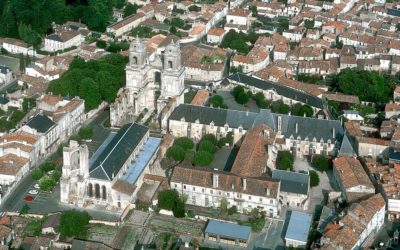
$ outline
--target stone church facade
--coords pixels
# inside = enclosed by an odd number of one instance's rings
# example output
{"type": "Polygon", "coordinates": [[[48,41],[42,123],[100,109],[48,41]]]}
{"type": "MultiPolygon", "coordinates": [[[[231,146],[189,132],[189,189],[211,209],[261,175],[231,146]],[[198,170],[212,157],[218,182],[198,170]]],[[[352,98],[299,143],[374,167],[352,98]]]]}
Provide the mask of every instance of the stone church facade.
{"type": "Polygon", "coordinates": [[[172,109],[176,106],[184,102],[184,76],[185,68],[181,62],[181,53],[179,43],[174,43],[174,41],[167,45],[162,55],[151,58],[148,55],[146,45],[143,40],[137,38],[131,44],[129,50],[129,62],[126,68],[126,87],[121,90],[116,100],[110,107],[110,120],[111,126],[115,126],[122,125],[126,122],[133,122],[140,114],[144,115],[153,113],[160,114],[166,108],[172,109]],[[167,105],[170,103],[174,103],[174,105],[167,105]]]}

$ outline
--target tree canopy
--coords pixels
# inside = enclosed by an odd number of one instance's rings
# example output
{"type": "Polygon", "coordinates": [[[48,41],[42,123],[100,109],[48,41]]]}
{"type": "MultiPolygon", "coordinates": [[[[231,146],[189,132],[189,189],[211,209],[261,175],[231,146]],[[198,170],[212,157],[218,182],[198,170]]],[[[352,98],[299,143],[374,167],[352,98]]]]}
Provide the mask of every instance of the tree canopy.
{"type": "Polygon", "coordinates": [[[49,84],[48,91],[54,94],[59,94],[63,96],[78,96],[85,100],[85,108],[87,111],[95,108],[104,100],[108,102],[112,102],[116,98],[118,89],[122,87],[125,82],[125,78],[124,69],[127,62],[127,58],[116,54],[110,54],[97,61],[93,60],[86,62],[82,59],[76,57],[71,64],[69,69],[58,79],[53,81],[49,84]]]}
{"type": "Polygon", "coordinates": [[[67,21],[81,21],[86,24],[90,29],[103,32],[112,19],[112,8],[120,4],[120,1],[100,0],[89,0],[85,1],[77,0],[2,0],[0,3],[0,36],[18,38],[36,46],[40,45],[41,37],[51,32],[53,22],[61,24],[67,21]]]}
{"type": "Polygon", "coordinates": [[[320,181],[320,179],[318,173],[315,171],[311,170],[310,172],[309,170],[310,182],[310,186],[313,187],[318,186],[320,181]]]}
{"type": "Polygon", "coordinates": [[[276,101],[271,104],[271,108],[272,112],[282,114],[288,114],[290,110],[290,107],[281,100],[277,100],[279,101],[276,101]]]}
{"type": "Polygon", "coordinates": [[[316,155],[314,159],[314,164],[317,170],[321,172],[327,171],[329,168],[329,161],[327,157],[323,155],[316,155]]]}
{"type": "Polygon", "coordinates": [[[394,77],[386,74],[375,71],[370,71],[355,69],[346,68],[339,73],[333,80],[333,89],[339,91],[345,94],[358,96],[360,100],[365,101],[379,103],[386,103],[389,99],[391,95],[395,85],[395,81],[394,77]]]}
{"type": "Polygon", "coordinates": [[[220,45],[220,47],[225,48],[229,48],[237,51],[240,53],[247,54],[249,51],[249,46],[247,42],[254,44],[258,38],[258,34],[251,32],[248,34],[242,33],[244,32],[239,32],[239,33],[232,29],[225,35],[220,45]]]}
{"type": "Polygon", "coordinates": [[[240,104],[245,104],[249,101],[252,96],[251,90],[247,91],[241,86],[235,86],[233,90],[233,96],[234,96],[236,101],[240,104]]]}
{"type": "Polygon", "coordinates": [[[290,151],[278,151],[278,153],[276,161],[277,168],[283,170],[288,170],[292,171],[293,169],[294,158],[290,151]]]}
{"type": "Polygon", "coordinates": [[[62,212],[60,220],[60,224],[59,231],[62,236],[79,238],[83,239],[86,237],[87,227],[91,218],[89,214],[86,212],[82,212],[74,210],[69,210],[71,211],[66,211],[62,212]]]}

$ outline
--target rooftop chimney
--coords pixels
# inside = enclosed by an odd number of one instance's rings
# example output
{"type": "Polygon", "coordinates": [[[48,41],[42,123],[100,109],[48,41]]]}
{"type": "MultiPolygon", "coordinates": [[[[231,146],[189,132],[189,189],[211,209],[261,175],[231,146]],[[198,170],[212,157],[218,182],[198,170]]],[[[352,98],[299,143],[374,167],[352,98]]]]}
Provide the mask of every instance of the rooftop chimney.
{"type": "Polygon", "coordinates": [[[243,183],[243,190],[246,190],[247,188],[247,179],[245,178],[242,179],[243,183]]]}
{"type": "Polygon", "coordinates": [[[298,123],[296,121],[295,126],[295,132],[297,135],[298,131],[298,123]]]}

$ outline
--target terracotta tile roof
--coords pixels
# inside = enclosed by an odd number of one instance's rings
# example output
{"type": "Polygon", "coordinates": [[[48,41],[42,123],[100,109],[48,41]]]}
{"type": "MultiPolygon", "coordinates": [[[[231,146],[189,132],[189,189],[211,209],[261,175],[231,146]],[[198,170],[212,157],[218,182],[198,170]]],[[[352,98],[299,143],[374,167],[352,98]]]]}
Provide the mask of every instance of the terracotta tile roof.
{"type": "Polygon", "coordinates": [[[227,14],[233,16],[248,17],[250,15],[250,11],[243,9],[237,8],[232,11],[227,14]]]}
{"type": "Polygon", "coordinates": [[[191,102],[192,105],[200,105],[200,106],[204,105],[207,100],[209,96],[209,91],[206,89],[202,89],[198,91],[197,92],[192,101],[191,102]]]}
{"type": "Polygon", "coordinates": [[[397,111],[400,110],[400,104],[394,103],[388,103],[390,104],[386,104],[385,107],[385,112],[393,111],[397,111]]]}
{"type": "Polygon", "coordinates": [[[53,106],[57,104],[61,101],[63,101],[63,97],[62,97],[58,95],[44,95],[40,100],[40,101],[52,106],[53,106]]]}
{"type": "Polygon", "coordinates": [[[0,141],[1,143],[12,142],[18,142],[22,143],[25,142],[31,145],[35,144],[38,138],[34,135],[23,131],[19,131],[17,132],[6,134],[1,137],[0,136],[0,141]]]}
{"type": "Polygon", "coordinates": [[[132,195],[132,194],[136,188],[136,186],[134,186],[120,179],[119,179],[113,184],[112,189],[113,189],[121,193],[128,195],[132,195]]]}
{"type": "Polygon", "coordinates": [[[0,225],[0,239],[4,239],[7,238],[12,231],[10,227],[9,229],[9,227],[4,225],[0,225]]]}
{"type": "Polygon", "coordinates": [[[268,139],[272,140],[276,136],[273,134],[273,130],[266,125],[262,124],[255,127],[251,129],[247,132],[241,145],[238,153],[231,169],[231,172],[240,176],[254,177],[258,177],[262,175],[265,171],[266,164],[268,159],[268,151],[267,149],[268,139]],[[267,135],[267,131],[269,131],[269,136],[267,135]]]}
{"type": "Polygon", "coordinates": [[[232,173],[212,170],[208,168],[194,167],[188,167],[178,166],[174,168],[172,175],[171,182],[181,183],[186,184],[208,188],[213,188],[213,175],[218,173],[218,187],[216,189],[228,192],[235,192],[273,198],[277,198],[279,190],[280,183],[279,181],[265,178],[254,178],[246,177],[246,190],[243,186],[243,178],[232,173]]]}
{"type": "Polygon", "coordinates": [[[348,134],[353,138],[363,136],[363,134],[359,123],[353,122],[345,122],[345,128],[348,134]]]}
{"type": "Polygon", "coordinates": [[[195,36],[201,34],[205,29],[205,25],[201,23],[197,23],[199,24],[195,24],[191,30],[189,32],[189,36],[195,36]]]}
{"type": "Polygon", "coordinates": [[[29,161],[29,159],[12,154],[7,154],[0,157],[0,174],[7,175],[15,175],[19,172],[22,167],[26,165],[29,161]]]}
{"type": "Polygon", "coordinates": [[[4,38],[3,40],[2,38],[2,43],[12,44],[13,45],[21,47],[28,48],[30,47],[30,45],[21,40],[16,39],[12,38],[4,38]]]}
{"type": "Polygon", "coordinates": [[[207,34],[209,35],[218,36],[222,36],[225,32],[226,31],[222,28],[212,28],[212,30],[211,28],[207,34]]]}
{"type": "Polygon", "coordinates": [[[376,145],[385,146],[389,147],[390,145],[390,141],[381,139],[379,138],[366,137],[362,136],[357,136],[356,139],[358,143],[362,143],[376,145]]]}
{"type": "Polygon", "coordinates": [[[235,54],[232,60],[240,63],[248,64],[250,62],[250,58],[249,57],[237,54],[235,54]]]}
{"type": "Polygon", "coordinates": [[[368,188],[374,188],[374,187],[368,176],[364,170],[361,164],[357,159],[347,156],[342,156],[336,158],[333,162],[333,166],[338,174],[343,187],[347,189],[361,185],[365,186],[368,188]]]}

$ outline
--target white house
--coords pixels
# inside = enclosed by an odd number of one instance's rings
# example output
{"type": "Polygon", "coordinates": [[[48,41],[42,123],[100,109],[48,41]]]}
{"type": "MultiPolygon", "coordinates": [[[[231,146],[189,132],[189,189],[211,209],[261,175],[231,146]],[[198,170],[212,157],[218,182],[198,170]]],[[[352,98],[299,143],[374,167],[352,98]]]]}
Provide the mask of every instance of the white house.
{"type": "Polygon", "coordinates": [[[73,47],[73,46],[78,47],[81,45],[82,40],[81,35],[79,32],[72,30],[60,30],[57,32],[49,35],[45,37],[44,42],[44,50],[49,52],[60,51],[73,47]]]}
{"type": "Polygon", "coordinates": [[[22,179],[29,170],[29,160],[26,158],[12,154],[7,154],[0,157],[0,185],[11,185],[18,182],[18,181],[22,179]]]}
{"type": "Polygon", "coordinates": [[[116,23],[107,27],[106,31],[113,34],[116,37],[118,37],[138,26],[142,22],[146,20],[146,15],[141,12],[139,12],[139,13],[131,15],[116,23]]]}
{"type": "Polygon", "coordinates": [[[213,44],[217,44],[221,43],[225,33],[225,30],[222,28],[211,28],[207,34],[207,43],[213,44]]]}
{"type": "Polygon", "coordinates": [[[251,14],[251,12],[247,10],[239,8],[237,8],[232,11],[228,13],[226,17],[227,23],[228,24],[240,25],[247,26],[249,23],[249,18],[251,14]]]}
{"type": "Polygon", "coordinates": [[[6,38],[2,39],[2,48],[13,54],[22,54],[31,56],[35,56],[36,55],[36,51],[34,50],[33,46],[30,45],[21,40],[10,38],[6,38]]]}

